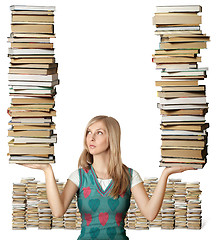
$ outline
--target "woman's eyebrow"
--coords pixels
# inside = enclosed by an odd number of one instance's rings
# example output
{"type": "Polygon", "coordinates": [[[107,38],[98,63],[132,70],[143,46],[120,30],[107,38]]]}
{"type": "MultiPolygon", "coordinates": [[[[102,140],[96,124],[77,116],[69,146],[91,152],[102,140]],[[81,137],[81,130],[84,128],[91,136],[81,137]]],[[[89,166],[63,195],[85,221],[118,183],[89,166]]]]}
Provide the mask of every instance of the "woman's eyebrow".
{"type": "MultiPolygon", "coordinates": [[[[106,130],[102,128],[99,128],[94,131],[96,131],[101,130],[106,131],[106,130]]],[[[86,130],[91,131],[93,131],[89,128],[86,130]]]]}

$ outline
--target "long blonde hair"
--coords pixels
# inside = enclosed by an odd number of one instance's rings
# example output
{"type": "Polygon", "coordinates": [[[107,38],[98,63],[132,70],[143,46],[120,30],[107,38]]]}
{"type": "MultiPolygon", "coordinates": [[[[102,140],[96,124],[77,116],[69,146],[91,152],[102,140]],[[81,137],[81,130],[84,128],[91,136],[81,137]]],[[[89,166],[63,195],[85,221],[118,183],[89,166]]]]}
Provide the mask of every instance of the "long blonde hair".
{"type": "Polygon", "coordinates": [[[84,169],[90,169],[91,166],[93,162],[93,155],[89,153],[88,148],[86,144],[86,139],[88,128],[94,123],[98,121],[103,121],[107,129],[109,142],[110,152],[110,159],[108,168],[108,172],[111,177],[113,181],[113,186],[111,191],[110,194],[112,197],[117,198],[126,191],[130,184],[130,176],[128,171],[128,167],[122,163],[121,154],[120,140],[121,138],[121,131],[120,126],[117,120],[111,117],[101,115],[93,118],[89,121],[85,130],[84,141],[84,150],[83,150],[79,159],[78,165],[79,169],[81,167],[84,169]]]}

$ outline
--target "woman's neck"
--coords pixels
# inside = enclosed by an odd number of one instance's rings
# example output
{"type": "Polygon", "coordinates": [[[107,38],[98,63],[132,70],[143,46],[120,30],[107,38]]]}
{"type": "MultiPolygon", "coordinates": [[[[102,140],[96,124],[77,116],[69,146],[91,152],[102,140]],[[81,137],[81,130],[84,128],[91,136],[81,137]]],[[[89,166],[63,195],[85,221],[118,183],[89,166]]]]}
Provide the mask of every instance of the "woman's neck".
{"type": "Polygon", "coordinates": [[[94,155],[93,158],[93,163],[92,165],[97,176],[99,178],[105,179],[110,178],[109,173],[108,175],[109,158],[109,154],[108,152],[106,153],[101,154],[97,155],[94,155]]]}

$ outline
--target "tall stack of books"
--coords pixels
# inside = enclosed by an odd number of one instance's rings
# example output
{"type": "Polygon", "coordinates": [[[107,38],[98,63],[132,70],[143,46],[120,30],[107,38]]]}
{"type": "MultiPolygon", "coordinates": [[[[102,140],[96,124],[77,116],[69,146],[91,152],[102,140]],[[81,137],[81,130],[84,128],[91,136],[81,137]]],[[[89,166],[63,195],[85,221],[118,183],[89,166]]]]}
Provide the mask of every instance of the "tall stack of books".
{"type": "Polygon", "coordinates": [[[52,227],[52,217],[51,210],[49,206],[46,191],[46,187],[45,183],[39,183],[37,184],[38,200],[38,213],[39,219],[38,228],[41,229],[51,229],[52,227]]]}
{"type": "Polygon", "coordinates": [[[130,202],[130,206],[126,215],[125,222],[125,227],[131,229],[135,229],[136,221],[136,216],[137,206],[133,195],[132,194],[130,202]]]}
{"type": "MultiPolygon", "coordinates": [[[[140,230],[149,229],[149,221],[142,215],[140,210],[137,205],[134,198],[133,194],[132,194],[130,202],[130,206],[127,213],[125,220],[125,228],[132,229],[140,230]]],[[[148,194],[149,188],[149,183],[147,179],[145,183],[143,183],[146,191],[148,194]]]]}
{"type": "Polygon", "coordinates": [[[64,215],[64,227],[67,229],[76,229],[77,221],[77,204],[76,197],[74,197],[71,202],[65,214],[64,215]]]}
{"type": "MultiPolygon", "coordinates": [[[[52,219],[52,228],[59,229],[64,228],[64,216],[60,217],[57,217],[59,218],[53,216],[52,219]]],[[[60,194],[63,192],[64,184],[63,182],[57,182],[57,186],[60,194]]]]}
{"type": "Polygon", "coordinates": [[[201,229],[202,223],[202,219],[201,212],[202,214],[201,205],[200,195],[202,191],[200,189],[200,183],[198,182],[195,182],[191,183],[187,183],[186,187],[187,191],[187,227],[190,229],[201,229]]]}
{"type": "MultiPolygon", "coordinates": [[[[136,206],[135,219],[136,219],[135,222],[135,229],[140,230],[144,230],[149,229],[149,221],[143,216],[136,203],[137,202],[135,202],[136,206]]],[[[145,179],[143,184],[147,194],[148,194],[150,188],[149,183],[147,179],[145,179]]],[[[135,199],[133,200],[135,201],[135,199]]],[[[155,221],[157,221],[156,219],[155,221]]]]}
{"type": "Polygon", "coordinates": [[[175,223],[175,215],[174,200],[163,200],[163,203],[161,209],[161,213],[162,217],[161,226],[162,229],[174,229],[175,223]]]}
{"type": "Polygon", "coordinates": [[[149,229],[149,221],[144,217],[139,209],[140,208],[137,208],[135,214],[135,229],[138,230],[142,230],[149,229]]]}
{"type": "Polygon", "coordinates": [[[76,198],[75,202],[76,200],[76,229],[81,229],[82,221],[81,213],[80,213],[77,202],[77,195],[75,195],[75,200],[76,198]]]}
{"type": "Polygon", "coordinates": [[[55,162],[54,151],[54,144],[57,140],[57,136],[54,133],[55,125],[52,119],[52,117],[57,115],[54,109],[56,90],[55,86],[59,84],[58,75],[58,65],[55,61],[53,43],[50,42],[51,38],[55,38],[54,29],[54,15],[55,7],[51,6],[36,6],[14,5],[10,7],[12,15],[11,29],[11,33],[8,41],[11,45],[8,52],[10,59],[10,64],[8,77],[9,83],[9,93],[11,97],[11,106],[7,109],[12,121],[9,122],[10,128],[7,135],[13,139],[9,142],[9,163],[50,163],[55,162]]]}
{"type": "Polygon", "coordinates": [[[22,230],[26,229],[26,184],[24,183],[14,183],[13,186],[12,206],[12,229],[14,230],[18,230],[18,229],[22,230]]]}
{"type": "Polygon", "coordinates": [[[186,194],[187,196],[186,187],[186,183],[184,182],[178,181],[180,182],[174,182],[174,185],[175,193],[173,197],[175,201],[175,228],[186,228],[187,226],[187,209],[186,194]]]}
{"type": "Polygon", "coordinates": [[[37,180],[36,182],[34,178],[32,179],[27,181],[26,184],[26,219],[27,227],[38,227],[38,210],[37,185],[37,180]]]}
{"type": "Polygon", "coordinates": [[[184,165],[202,169],[206,162],[207,150],[207,129],[209,126],[204,117],[208,110],[208,104],[206,100],[206,88],[204,84],[201,85],[197,82],[204,80],[207,76],[206,74],[207,68],[198,68],[198,62],[201,62],[200,49],[206,48],[207,42],[211,39],[205,34],[203,34],[200,27],[202,16],[199,15],[202,10],[201,6],[195,5],[179,5],[175,6],[158,6],[152,23],[156,26],[156,35],[160,35],[160,40],[159,49],[156,49],[153,55],[153,62],[156,63],[156,68],[161,70],[161,80],[156,82],[156,86],[161,87],[161,91],[158,91],[158,96],[160,100],[158,107],[162,116],[161,125],[161,136],[162,140],[161,153],[162,158],[159,166],[169,166],[184,165]]]}
{"type": "MultiPolygon", "coordinates": [[[[154,177],[150,177],[152,178],[145,178],[144,180],[144,184],[148,184],[149,186],[148,190],[147,194],[148,192],[148,197],[151,198],[154,193],[156,187],[158,182],[158,178],[154,177]]],[[[160,210],[157,216],[154,220],[149,222],[149,227],[160,227],[161,225],[162,216],[161,214],[161,210],[160,210]]]]}

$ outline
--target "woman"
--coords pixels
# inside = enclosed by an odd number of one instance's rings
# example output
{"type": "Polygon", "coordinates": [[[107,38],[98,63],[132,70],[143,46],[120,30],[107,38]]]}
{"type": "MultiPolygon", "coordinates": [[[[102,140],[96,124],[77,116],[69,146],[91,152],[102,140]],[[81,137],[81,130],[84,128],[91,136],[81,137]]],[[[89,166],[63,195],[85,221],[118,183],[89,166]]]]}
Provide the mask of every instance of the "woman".
{"type": "Polygon", "coordinates": [[[150,201],[144,188],[142,180],[137,172],[129,168],[122,163],[121,156],[120,142],[121,132],[119,124],[114,118],[105,116],[97,116],[88,123],[85,133],[84,142],[84,149],[80,157],[78,165],[79,169],[72,173],[69,177],[61,195],[59,194],[52,168],[50,164],[25,164],[25,166],[43,170],[45,174],[47,194],[48,199],[52,212],[55,217],[60,217],[65,213],[73,197],[77,192],[78,205],[82,218],[82,228],[81,233],[78,239],[128,239],[125,232],[124,225],[124,219],[130,204],[131,193],[133,193],[136,202],[141,212],[148,220],[152,221],[157,215],[161,207],[166,187],[168,176],[174,173],[178,173],[194,168],[182,167],[173,167],[164,169],[153,195],[150,201]]]}

